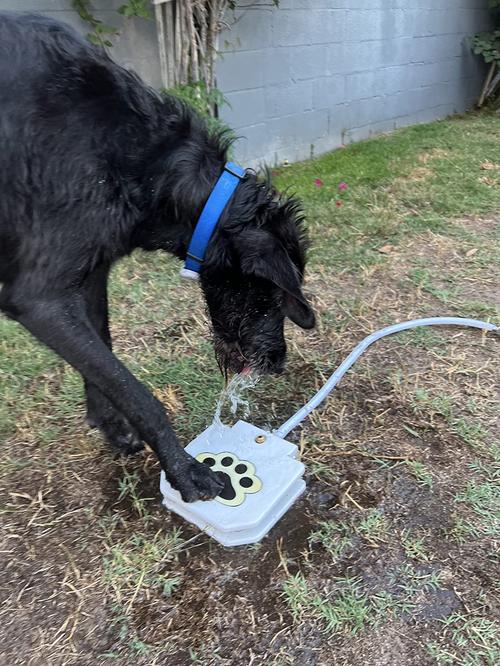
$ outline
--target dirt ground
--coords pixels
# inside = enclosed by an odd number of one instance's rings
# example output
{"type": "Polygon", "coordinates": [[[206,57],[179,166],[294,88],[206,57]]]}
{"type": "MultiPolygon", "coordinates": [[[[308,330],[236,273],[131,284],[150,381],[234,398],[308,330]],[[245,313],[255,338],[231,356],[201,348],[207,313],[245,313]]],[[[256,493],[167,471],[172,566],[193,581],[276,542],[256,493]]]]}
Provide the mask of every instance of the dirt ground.
{"type": "MultiPolygon", "coordinates": [[[[151,453],[125,460],[113,458],[98,435],[85,429],[79,377],[53,359],[29,375],[20,360],[18,371],[32,377],[23,384],[22,396],[7,394],[8,409],[18,415],[1,452],[0,664],[7,666],[186,665],[405,666],[440,664],[476,665],[500,663],[498,635],[499,404],[498,337],[476,331],[446,328],[405,333],[377,343],[355,366],[325,404],[290,438],[300,444],[308,491],[259,545],[227,550],[161,508],[158,484],[159,469],[151,453]]],[[[450,219],[445,232],[425,228],[380,251],[380,260],[351,272],[316,264],[307,285],[319,316],[318,329],[308,334],[289,328],[290,360],[286,374],[277,380],[262,380],[251,397],[253,423],[277,425],[303,402],[364,335],[388,323],[417,317],[450,314],[498,319],[500,292],[495,257],[500,217],[494,214],[450,219]]],[[[212,353],[203,340],[194,359],[190,336],[206,338],[202,314],[192,317],[188,308],[170,322],[157,313],[155,322],[127,323],[126,312],[116,319],[113,331],[119,356],[137,358],[137,371],[156,388],[157,394],[176,416],[181,433],[191,437],[200,430],[199,411],[209,420],[220,382],[207,380],[208,399],[199,407],[189,402],[184,386],[212,353]],[[181,378],[161,375],[170,355],[183,356],[181,378]]],[[[119,274],[127,292],[134,293],[140,259],[119,274]]],[[[37,345],[23,336],[18,346],[29,345],[33,363],[37,345]]],[[[172,286],[172,298],[182,298],[182,286],[172,286]]],[[[154,275],[140,277],[147,287],[154,275]]]]}

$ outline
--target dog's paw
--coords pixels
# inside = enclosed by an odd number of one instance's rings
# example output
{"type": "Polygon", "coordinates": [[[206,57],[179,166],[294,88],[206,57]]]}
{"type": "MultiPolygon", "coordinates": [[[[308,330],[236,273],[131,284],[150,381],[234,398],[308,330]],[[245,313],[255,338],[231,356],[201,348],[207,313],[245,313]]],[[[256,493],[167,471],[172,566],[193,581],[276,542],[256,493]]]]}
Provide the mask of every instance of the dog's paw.
{"type": "Polygon", "coordinates": [[[105,421],[96,421],[87,417],[87,422],[90,427],[98,428],[112,448],[121,455],[129,456],[138,453],[144,449],[144,445],[138,434],[135,430],[124,417],[110,419],[105,421]]]}
{"type": "Polygon", "coordinates": [[[196,459],[201,462],[219,475],[224,481],[224,488],[215,499],[219,502],[229,506],[239,506],[244,502],[246,494],[250,494],[257,493],[262,487],[262,482],[255,474],[255,466],[250,462],[243,460],[239,460],[233,453],[225,452],[216,454],[205,452],[197,455],[196,459]]]}
{"type": "Polygon", "coordinates": [[[166,476],[172,487],[179,491],[184,502],[193,502],[199,500],[204,501],[214,499],[224,488],[224,482],[220,476],[190,456],[189,457],[186,465],[183,464],[181,468],[177,468],[173,474],[165,471],[166,476]]]}

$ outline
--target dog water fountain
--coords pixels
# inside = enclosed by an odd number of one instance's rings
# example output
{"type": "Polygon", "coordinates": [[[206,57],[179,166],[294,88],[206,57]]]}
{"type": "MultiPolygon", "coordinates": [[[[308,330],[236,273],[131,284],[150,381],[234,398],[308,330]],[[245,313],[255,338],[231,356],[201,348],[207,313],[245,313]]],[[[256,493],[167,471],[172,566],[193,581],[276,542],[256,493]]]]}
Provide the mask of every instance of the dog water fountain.
{"type": "Polygon", "coordinates": [[[444,325],[453,325],[477,328],[486,331],[499,331],[497,327],[490,323],[472,319],[449,317],[440,317],[408,321],[390,326],[371,334],[361,341],[316,394],[299,410],[275,431],[269,432],[241,420],[231,427],[224,425],[216,420],[187,446],[186,450],[194,457],[215,471],[221,472],[226,485],[218,497],[210,501],[183,502],[179,492],[173,489],[162,471],[160,486],[164,499],[163,503],[168,509],[180,515],[225,546],[234,546],[258,542],[264,537],[304,491],[306,487],[303,477],[305,468],[298,458],[298,449],[296,445],[287,441],[286,436],[304,420],[327,396],[353,364],[368,347],[381,338],[398,332],[423,326],[444,325]]]}

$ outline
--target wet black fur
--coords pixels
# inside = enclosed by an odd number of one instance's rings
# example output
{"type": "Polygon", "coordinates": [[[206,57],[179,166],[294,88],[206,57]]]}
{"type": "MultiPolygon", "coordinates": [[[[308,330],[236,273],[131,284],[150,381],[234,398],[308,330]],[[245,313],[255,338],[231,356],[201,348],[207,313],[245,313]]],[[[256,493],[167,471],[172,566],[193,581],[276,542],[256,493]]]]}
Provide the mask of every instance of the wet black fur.
{"type": "MultiPolygon", "coordinates": [[[[223,487],[219,478],[185,453],[175,437],[163,407],[112,353],[107,310],[107,277],[112,263],[137,248],[167,251],[183,259],[198,216],[227,159],[228,139],[222,134],[209,134],[202,120],[174,99],[161,98],[131,73],[120,67],[64,24],[37,15],[0,13],[0,284],[0,310],[24,326],[79,371],[85,380],[89,424],[100,428],[111,443],[128,453],[141,449],[143,440],[153,447],[169,479],[187,501],[214,497],[223,487]]],[[[296,201],[280,199],[272,188],[249,173],[232,198],[210,243],[200,279],[212,320],[217,357],[223,370],[239,371],[245,366],[266,372],[281,369],[285,355],[283,324],[286,315],[304,328],[314,325],[314,317],[301,292],[305,257],[300,212],[296,201]]]]}

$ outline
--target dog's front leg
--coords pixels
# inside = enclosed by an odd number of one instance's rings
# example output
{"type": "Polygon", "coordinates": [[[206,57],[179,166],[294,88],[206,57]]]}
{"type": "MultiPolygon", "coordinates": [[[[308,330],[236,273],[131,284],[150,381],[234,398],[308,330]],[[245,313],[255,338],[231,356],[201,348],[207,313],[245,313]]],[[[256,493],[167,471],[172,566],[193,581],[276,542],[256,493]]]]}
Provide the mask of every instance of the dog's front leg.
{"type": "MultiPolygon", "coordinates": [[[[143,444],[137,432],[129,422],[99,390],[95,385],[85,380],[85,389],[87,405],[87,422],[90,427],[98,428],[109,443],[114,448],[124,454],[132,454],[144,449],[143,444]]],[[[113,350],[109,325],[107,286],[109,267],[106,263],[94,269],[87,278],[83,286],[83,294],[85,299],[87,315],[94,329],[99,335],[109,349],[113,350]]]]}
{"type": "Polygon", "coordinates": [[[130,422],[136,429],[143,440],[153,448],[169,481],[181,494],[184,501],[190,502],[201,499],[211,499],[219,493],[224,485],[211,470],[188,455],[179,444],[161,404],[129,371],[114,355],[94,329],[87,315],[84,298],[76,295],[62,299],[57,297],[49,298],[45,295],[43,299],[30,299],[10,294],[10,298],[2,304],[4,311],[12,318],[24,325],[33,335],[51,348],[83,375],[86,381],[97,387],[130,422]]]}

